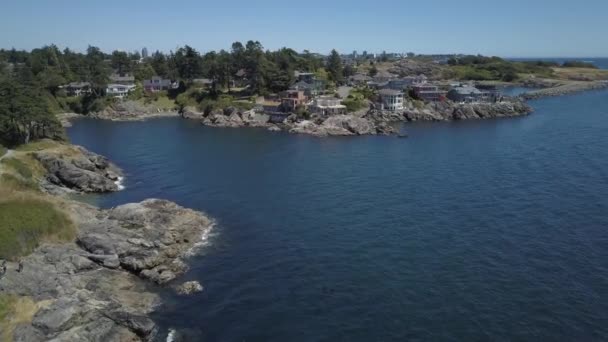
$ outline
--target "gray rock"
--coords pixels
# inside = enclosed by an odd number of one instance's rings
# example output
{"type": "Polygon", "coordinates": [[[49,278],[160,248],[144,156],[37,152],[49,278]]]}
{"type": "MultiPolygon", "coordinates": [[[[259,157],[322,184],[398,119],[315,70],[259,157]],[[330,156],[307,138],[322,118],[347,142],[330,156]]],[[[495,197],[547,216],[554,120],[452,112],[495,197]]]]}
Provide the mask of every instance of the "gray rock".
{"type": "Polygon", "coordinates": [[[13,342],[38,342],[45,341],[45,335],[38,329],[29,324],[19,324],[13,332],[13,342]]]}
{"type": "Polygon", "coordinates": [[[134,332],[140,337],[144,338],[148,340],[153,338],[157,331],[156,326],[152,320],[146,316],[133,314],[123,311],[113,311],[107,312],[104,315],[112,320],[118,324],[126,327],[130,330],[134,332]]]}
{"type": "Polygon", "coordinates": [[[34,317],[32,323],[33,326],[39,329],[47,335],[66,330],[68,330],[77,323],[81,319],[82,309],[80,301],[71,300],[66,298],[61,298],[53,303],[47,308],[40,310],[34,317]]]}
{"type": "Polygon", "coordinates": [[[44,151],[34,153],[35,158],[43,165],[47,172],[47,180],[51,183],[63,187],[82,192],[107,192],[120,190],[115,182],[118,178],[120,174],[119,170],[103,157],[88,151],[83,148],[79,147],[80,154],[74,155],[62,155],[57,153],[44,151]]]}
{"type": "Polygon", "coordinates": [[[183,295],[188,295],[200,292],[204,291],[203,290],[203,286],[197,281],[189,281],[177,286],[176,291],[178,294],[183,295]]]}

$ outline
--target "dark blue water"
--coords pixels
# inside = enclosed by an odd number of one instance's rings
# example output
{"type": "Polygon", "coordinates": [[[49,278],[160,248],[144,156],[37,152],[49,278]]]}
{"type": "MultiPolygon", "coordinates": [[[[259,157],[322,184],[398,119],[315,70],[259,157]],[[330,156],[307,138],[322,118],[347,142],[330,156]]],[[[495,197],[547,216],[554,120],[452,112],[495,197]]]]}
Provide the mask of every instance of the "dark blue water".
{"type": "Polygon", "coordinates": [[[562,64],[566,61],[579,61],[591,63],[595,65],[601,69],[608,69],[608,58],[584,58],[576,57],[578,58],[556,57],[543,57],[539,58],[508,58],[509,60],[518,61],[537,61],[542,60],[540,61],[556,62],[562,64]]]}
{"type": "Polygon", "coordinates": [[[600,341],[608,339],[608,91],[533,101],[536,112],[529,117],[499,120],[407,125],[409,140],[391,137],[319,138],[267,132],[263,130],[205,128],[191,121],[168,119],[129,123],[80,121],[68,131],[73,141],[111,158],[127,172],[126,191],[98,198],[103,207],[151,197],[163,197],[206,212],[217,219],[217,228],[202,256],[194,258],[188,278],[200,280],[206,291],[193,297],[178,298],[165,291],[166,305],[156,318],[164,328],[187,329],[193,340],[218,341],[370,341],[437,340],[457,341],[532,340],[600,341]]]}

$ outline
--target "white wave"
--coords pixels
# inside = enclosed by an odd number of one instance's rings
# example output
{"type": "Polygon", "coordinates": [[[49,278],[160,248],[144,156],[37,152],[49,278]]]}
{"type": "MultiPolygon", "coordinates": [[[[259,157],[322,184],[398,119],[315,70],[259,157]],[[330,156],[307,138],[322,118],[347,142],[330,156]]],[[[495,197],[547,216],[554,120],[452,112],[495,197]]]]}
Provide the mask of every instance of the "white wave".
{"type": "Polygon", "coordinates": [[[119,176],[115,182],[114,182],[117,186],[119,191],[125,189],[125,187],[122,182],[123,182],[124,178],[119,176]]]}
{"type": "Polygon", "coordinates": [[[200,240],[193,245],[191,249],[186,252],[187,257],[188,256],[192,256],[196,254],[201,248],[207,246],[211,243],[211,239],[214,228],[216,224],[214,222],[202,231],[200,240]]]}
{"type": "Polygon", "coordinates": [[[175,335],[176,331],[173,329],[169,329],[169,332],[166,339],[166,342],[174,342],[175,340],[175,335]]]}

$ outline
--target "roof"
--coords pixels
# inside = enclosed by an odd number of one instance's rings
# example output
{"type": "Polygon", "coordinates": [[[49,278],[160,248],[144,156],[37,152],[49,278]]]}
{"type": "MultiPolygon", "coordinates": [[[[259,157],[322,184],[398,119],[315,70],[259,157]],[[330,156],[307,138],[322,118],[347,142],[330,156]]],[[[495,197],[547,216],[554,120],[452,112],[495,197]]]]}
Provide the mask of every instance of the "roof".
{"type": "Polygon", "coordinates": [[[80,88],[89,87],[90,85],[90,83],[88,82],[72,82],[68,84],[67,87],[74,88],[80,88]]]}
{"type": "Polygon", "coordinates": [[[364,74],[356,74],[352,76],[351,75],[351,79],[355,81],[367,81],[373,79],[369,76],[364,74]]]}
{"type": "Polygon", "coordinates": [[[304,81],[300,81],[295,83],[289,88],[299,90],[305,89],[309,89],[313,88],[313,85],[304,81]]]}
{"type": "Polygon", "coordinates": [[[114,74],[110,76],[110,80],[115,82],[128,81],[133,81],[135,80],[134,76],[128,75],[123,76],[116,74],[114,74]]]}
{"type": "Polygon", "coordinates": [[[246,76],[247,73],[245,69],[241,69],[236,72],[235,76],[239,77],[243,77],[246,76]]]}
{"type": "Polygon", "coordinates": [[[395,77],[396,77],[396,75],[391,73],[387,71],[379,71],[374,77],[388,78],[395,77]]]}
{"type": "Polygon", "coordinates": [[[403,92],[397,90],[389,89],[381,89],[378,93],[382,96],[394,96],[403,95],[403,92]]]}
{"type": "Polygon", "coordinates": [[[198,79],[193,79],[194,84],[195,83],[206,84],[211,84],[214,82],[210,79],[206,78],[196,78],[198,79]]]}
{"type": "Polygon", "coordinates": [[[456,87],[452,89],[454,91],[461,95],[467,95],[478,94],[482,94],[482,92],[478,89],[474,87],[470,86],[463,86],[459,87],[456,87]]]}

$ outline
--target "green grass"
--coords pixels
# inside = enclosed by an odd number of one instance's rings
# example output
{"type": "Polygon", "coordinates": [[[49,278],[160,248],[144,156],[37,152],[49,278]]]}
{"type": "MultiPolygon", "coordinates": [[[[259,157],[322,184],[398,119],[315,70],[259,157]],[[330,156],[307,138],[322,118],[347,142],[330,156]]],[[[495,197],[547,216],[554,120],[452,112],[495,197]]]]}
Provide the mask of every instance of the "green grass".
{"type": "Polygon", "coordinates": [[[2,163],[7,166],[13,170],[19,175],[25,179],[27,180],[31,180],[33,175],[32,172],[28,166],[23,162],[19,159],[13,158],[6,158],[2,160],[2,163]]]}
{"type": "Polygon", "coordinates": [[[13,196],[2,194],[6,199],[0,202],[0,258],[13,260],[21,256],[27,255],[43,241],[69,241],[75,237],[75,228],[69,217],[52,203],[44,199],[31,195],[24,194],[13,196]]]}
{"type": "Polygon", "coordinates": [[[0,294],[0,321],[1,321],[5,320],[9,313],[10,313],[13,301],[14,301],[13,296],[12,296],[5,294],[0,294]]]}
{"type": "Polygon", "coordinates": [[[39,192],[40,189],[37,183],[32,179],[27,179],[19,178],[11,174],[3,173],[0,177],[0,184],[4,190],[5,189],[20,191],[28,191],[39,192]]]}
{"type": "Polygon", "coordinates": [[[18,151],[27,152],[39,151],[42,150],[54,148],[58,147],[63,145],[61,143],[53,140],[48,139],[44,139],[42,140],[35,141],[24,145],[19,146],[16,150],[18,151]]]}
{"type": "Polygon", "coordinates": [[[3,147],[5,146],[0,145],[0,157],[4,155],[7,151],[7,148],[3,147]]]}

